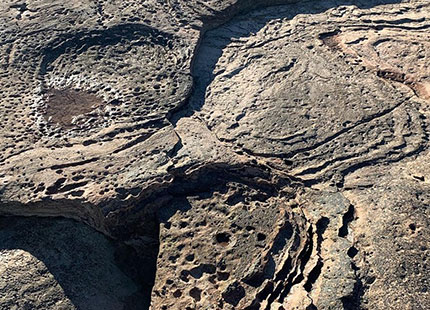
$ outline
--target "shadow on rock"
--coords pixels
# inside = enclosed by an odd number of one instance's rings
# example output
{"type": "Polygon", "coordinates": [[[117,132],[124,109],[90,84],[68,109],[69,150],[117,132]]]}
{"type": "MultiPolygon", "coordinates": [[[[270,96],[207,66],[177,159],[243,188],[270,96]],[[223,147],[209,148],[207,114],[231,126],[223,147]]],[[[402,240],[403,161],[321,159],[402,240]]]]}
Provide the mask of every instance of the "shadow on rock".
{"type": "Polygon", "coordinates": [[[14,218],[0,218],[0,287],[5,289],[0,289],[1,309],[7,309],[61,309],[80,309],[89,310],[104,309],[108,310],[127,309],[148,309],[149,305],[150,291],[154,280],[151,272],[145,274],[139,283],[126,274],[138,273],[132,269],[140,263],[135,250],[123,245],[119,247],[103,235],[86,225],[72,220],[56,218],[14,218]],[[141,285],[146,282],[150,285],[141,285]]]}

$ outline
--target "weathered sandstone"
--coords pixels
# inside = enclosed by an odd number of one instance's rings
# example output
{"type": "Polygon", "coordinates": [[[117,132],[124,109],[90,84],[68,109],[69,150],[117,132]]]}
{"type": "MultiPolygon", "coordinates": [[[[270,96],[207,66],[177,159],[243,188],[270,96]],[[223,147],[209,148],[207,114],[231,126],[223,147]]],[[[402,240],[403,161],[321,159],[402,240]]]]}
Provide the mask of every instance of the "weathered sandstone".
{"type": "Polygon", "coordinates": [[[428,157],[430,86],[430,3],[417,0],[303,1],[281,0],[220,0],[202,1],[8,0],[0,3],[0,266],[0,309],[245,309],[249,310],[380,309],[430,309],[429,238],[430,169],[428,157]]]}

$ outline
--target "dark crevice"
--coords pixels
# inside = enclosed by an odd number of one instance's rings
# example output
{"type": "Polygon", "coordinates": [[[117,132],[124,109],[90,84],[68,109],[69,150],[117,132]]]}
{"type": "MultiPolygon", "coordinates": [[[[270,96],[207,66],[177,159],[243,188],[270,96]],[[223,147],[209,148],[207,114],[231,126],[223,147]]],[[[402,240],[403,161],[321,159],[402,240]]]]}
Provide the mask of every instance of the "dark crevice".
{"type": "MultiPolygon", "coordinates": [[[[274,282],[269,281],[263,290],[259,292],[251,304],[246,308],[247,310],[260,309],[261,302],[267,299],[267,305],[266,309],[270,309],[271,305],[276,301],[282,303],[289,293],[294,285],[301,283],[304,279],[304,270],[311,257],[314,248],[313,235],[313,228],[311,225],[307,231],[305,243],[296,260],[295,260],[290,256],[286,259],[281,268],[274,278],[274,282]],[[294,261],[298,261],[295,266],[294,261]]],[[[298,239],[292,243],[300,244],[300,236],[296,233],[293,238],[298,239]]],[[[287,240],[292,237],[291,232],[287,234],[287,240]]],[[[325,230],[321,226],[319,230],[325,230]]],[[[279,235],[282,235],[281,231],[279,235]]],[[[285,239],[283,236],[281,239],[285,239]]]]}
{"type": "Polygon", "coordinates": [[[55,193],[61,193],[71,191],[78,188],[85,186],[87,183],[88,185],[88,181],[82,181],[84,182],[79,182],[75,183],[67,184],[58,189],[55,193]]]}
{"type": "Polygon", "coordinates": [[[134,242],[131,246],[123,242],[117,242],[117,249],[115,253],[115,259],[122,271],[139,285],[139,290],[124,308],[130,309],[143,310],[149,309],[150,305],[152,288],[155,284],[156,268],[159,245],[158,235],[157,238],[145,238],[145,241],[134,242]]]}
{"type": "Polygon", "coordinates": [[[51,195],[59,192],[59,190],[63,185],[66,181],[66,178],[60,178],[56,180],[54,184],[48,187],[46,191],[46,194],[51,195]]]}
{"type": "MultiPolygon", "coordinates": [[[[168,124],[164,119],[160,118],[156,118],[154,119],[150,119],[130,126],[119,128],[113,130],[101,137],[96,141],[93,143],[100,142],[108,142],[113,140],[117,135],[126,133],[127,132],[132,132],[144,129],[158,130],[168,126],[168,124]]],[[[90,145],[93,142],[89,142],[90,145]]]]}
{"type": "Polygon", "coordinates": [[[140,143],[144,142],[154,134],[152,133],[147,133],[139,136],[133,140],[128,142],[119,148],[114,151],[113,150],[113,154],[116,154],[128,149],[135,146],[140,143]]]}
{"type": "Polygon", "coordinates": [[[317,249],[318,253],[320,252],[321,248],[321,244],[323,240],[323,235],[325,232],[330,222],[330,219],[326,217],[321,217],[318,221],[316,225],[317,241],[317,249]]]}
{"type": "Polygon", "coordinates": [[[94,162],[98,161],[100,159],[97,157],[95,158],[93,158],[76,162],[72,162],[63,164],[54,165],[47,168],[41,168],[37,171],[41,171],[46,169],[57,170],[71,167],[75,167],[88,164],[94,162]]]}
{"type": "Polygon", "coordinates": [[[343,227],[339,228],[338,235],[340,237],[346,237],[348,234],[348,227],[350,223],[354,220],[354,216],[355,210],[353,205],[350,205],[347,212],[343,215],[342,220],[342,226],[343,227]]]}
{"type": "Polygon", "coordinates": [[[342,297],[341,300],[343,306],[343,310],[356,310],[361,309],[361,300],[364,294],[365,290],[364,284],[358,274],[357,268],[353,262],[352,264],[353,270],[355,270],[355,282],[354,287],[352,293],[347,296],[342,297]]]}
{"type": "Polygon", "coordinates": [[[305,244],[303,248],[300,252],[297,258],[297,262],[300,262],[300,265],[296,267],[296,269],[291,272],[287,278],[281,281],[274,293],[269,300],[269,305],[277,299],[282,303],[289,293],[291,289],[294,285],[298,284],[303,281],[304,277],[303,273],[304,269],[310,258],[313,250],[313,231],[312,226],[310,226],[307,233],[306,240],[305,244]]]}
{"type": "Polygon", "coordinates": [[[316,265],[311,271],[308,276],[306,283],[305,282],[304,287],[307,292],[311,292],[313,285],[316,281],[320,275],[322,270],[323,265],[324,265],[320,258],[316,265]]]}
{"type": "Polygon", "coordinates": [[[354,258],[358,253],[358,249],[356,247],[352,246],[348,249],[347,255],[351,258],[354,258]]]}
{"type": "Polygon", "coordinates": [[[320,256],[321,252],[321,246],[323,239],[323,235],[327,228],[330,222],[330,219],[326,217],[321,217],[316,224],[317,243],[316,248],[316,255],[318,256],[318,260],[314,268],[310,272],[304,285],[305,290],[309,293],[312,289],[313,285],[317,280],[321,273],[324,264],[320,256]]]}
{"type": "Polygon", "coordinates": [[[298,257],[298,261],[300,261],[299,270],[295,270],[286,281],[286,285],[279,297],[279,300],[282,304],[291,290],[292,287],[300,283],[304,280],[304,270],[311,257],[312,252],[314,247],[313,236],[313,229],[311,225],[309,228],[305,245],[303,249],[300,253],[298,257]]]}
{"type": "MultiPolygon", "coordinates": [[[[314,247],[313,230],[313,226],[310,226],[308,230],[307,239],[306,245],[304,249],[299,255],[298,259],[300,260],[300,273],[303,275],[304,270],[311,257],[314,247]]],[[[301,282],[297,280],[295,284],[301,282]]]]}

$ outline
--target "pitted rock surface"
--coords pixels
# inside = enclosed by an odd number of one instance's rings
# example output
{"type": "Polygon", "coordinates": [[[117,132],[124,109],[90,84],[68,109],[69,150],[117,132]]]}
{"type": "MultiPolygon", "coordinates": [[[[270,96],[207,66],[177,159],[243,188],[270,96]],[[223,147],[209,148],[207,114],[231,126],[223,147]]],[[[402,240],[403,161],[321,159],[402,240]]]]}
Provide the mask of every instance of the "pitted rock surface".
{"type": "Polygon", "coordinates": [[[297,0],[129,1],[80,0],[64,1],[32,0],[24,1],[8,0],[0,3],[0,309],[245,309],[249,310],[380,309],[430,309],[428,253],[429,229],[428,217],[429,189],[428,149],[430,89],[430,4],[420,0],[301,1],[297,0]]]}

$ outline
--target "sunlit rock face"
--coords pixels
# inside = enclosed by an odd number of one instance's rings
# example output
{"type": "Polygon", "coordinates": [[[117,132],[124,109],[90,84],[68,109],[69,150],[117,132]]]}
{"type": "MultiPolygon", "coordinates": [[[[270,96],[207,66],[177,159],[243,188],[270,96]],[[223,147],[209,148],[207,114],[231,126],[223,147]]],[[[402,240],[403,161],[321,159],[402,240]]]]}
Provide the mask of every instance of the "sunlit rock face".
{"type": "Polygon", "coordinates": [[[429,309],[429,222],[428,107],[430,103],[429,4],[414,0],[306,1],[278,0],[164,1],[9,1],[0,5],[0,309],[245,309],[249,310],[380,309],[429,309]]]}

